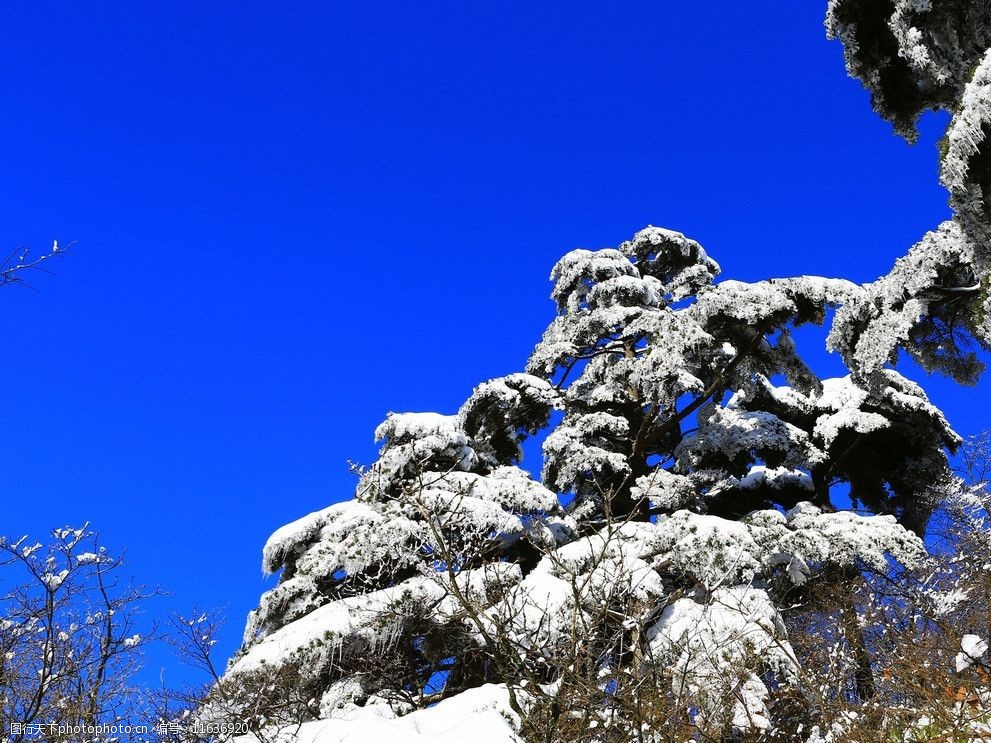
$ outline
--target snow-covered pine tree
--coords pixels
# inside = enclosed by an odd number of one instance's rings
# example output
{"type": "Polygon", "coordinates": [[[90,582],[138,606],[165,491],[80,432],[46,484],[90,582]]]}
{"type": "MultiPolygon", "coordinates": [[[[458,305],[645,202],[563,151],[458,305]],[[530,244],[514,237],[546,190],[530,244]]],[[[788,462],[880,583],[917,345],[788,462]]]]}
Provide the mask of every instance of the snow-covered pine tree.
{"type": "Polygon", "coordinates": [[[803,585],[825,566],[887,570],[889,556],[910,564],[924,553],[918,536],[932,506],[927,487],[950,479],[944,450],[958,440],[920,388],[888,368],[881,383],[859,388],[851,378],[820,380],[800,359],[788,329],[807,322],[822,322],[828,310],[865,290],[847,282],[810,277],[753,283],[713,282],[719,268],[696,242],[674,232],[649,227],[615,249],[570,252],[553,268],[554,296],[559,311],[530,359],[526,372],[480,384],[456,415],[392,414],[375,433],[385,443],[378,461],[361,476],[355,497],[278,529],[264,549],[264,568],[282,575],[249,620],[243,648],[227,671],[228,680],[257,673],[282,680],[271,689],[272,702],[288,696],[308,702],[300,716],[331,717],[357,705],[383,703],[402,713],[482,683],[558,682],[575,652],[576,631],[601,669],[654,662],[674,669],[677,693],[701,709],[697,722],[716,729],[771,725],[764,669],[772,669],[773,684],[799,685],[799,661],[791,654],[767,580],[776,574],[803,585]],[[520,469],[523,438],[546,429],[542,481],[520,469]],[[848,483],[850,498],[883,516],[866,517],[840,510],[835,488],[848,483]],[[623,649],[610,645],[618,628],[631,638],[623,649]],[[548,427],[554,408],[563,411],[558,424],[548,427]],[[738,666],[746,658],[752,664],[741,678],[738,666]]]}
{"type": "Polygon", "coordinates": [[[982,367],[974,348],[991,349],[991,92],[991,6],[983,0],[830,0],[826,23],[829,34],[844,43],[848,73],[860,79],[871,94],[876,112],[893,123],[896,131],[912,143],[917,139],[916,123],[925,110],[945,110],[953,116],[940,146],[940,181],[949,190],[954,217],[927,234],[898,261],[888,275],[865,287],[866,293],[840,310],[829,343],[842,350],[850,368],[863,384],[902,348],[926,368],[944,372],[965,383],[975,383],[982,367]]]}
{"type": "Polygon", "coordinates": [[[880,513],[895,513],[914,530],[921,531],[931,506],[919,493],[918,482],[938,483],[948,477],[942,448],[956,443],[941,413],[929,404],[922,390],[890,369],[879,371],[871,385],[857,386],[851,378],[820,381],[799,357],[789,329],[807,323],[822,323],[828,308],[864,300],[865,289],[843,280],[803,277],[746,284],[734,281],[711,284],[718,269],[698,244],[678,233],[647,227],[617,250],[573,251],[558,263],[552,275],[559,312],[529,361],[528,371],[555,382],[564,396],[565,418],[545,442],[545,482],[559,492],[575,494],[575,512],[601,519],[607,493],[612,516],[643,515],[683,508],[736,519],[757,508],[791,507],[804,500],[831,510],[830,487],[849,483],[852,499],[880,513]]]}
{"type": "MultiPolygon", "coordinates": [[[[455,415],[392,414],[375,433],[384,443],[379,460],[361,475],[355,496],[279,529],[264,548],[264,567],[281,576],[250,617],[244,640],[211,704],[255,713],[261,725],[292,700],[295,720],[331,718],[374,709],[377,715],[401,715],[490,683],[504,685],[518,724],[534,739],[554,740],[554,721],[577,715],[584,724],[610,718],[629,678],[651,679],[656,693],[708,735],[774,728],[780,696],[803,699],[803,670],[783,628],[780,584],[813,587],[818,581],[917,563],[925,555],[921,538],[938,488],[952,480],[945,455],[960,441],[920,388],[891,368],[901,349],[928,368],[973,383],[981,368],[973,347],[991,344],[991,301],[989,297],[991,58],[986,2],[832,0],[826,26],[846,46],[848,69],[872,91],[876,109],[910,140],[922,110],[941,107],[953,113],[940,167],[956,215],[913,246],[886,277],[865,285],[818,277],[715,282],[719,267],[696,242],[679,233],[649,226],[615,249],[570,252],[551,272],[558,311],[522,373],[484,383],[455,415]],[[822,324],[836,310],[828,340],[850,369],[848,377],[822,380],[800,359],[790,330],[807,323],[822,324]],[[538,481],[521,468],[522,440],[543,435],[543,471],[538,481]],[[539,696],[561,699],[548,724],[526,721],[527,705],[539,696]],[[583,708],[568,705],[567,690],[584,683],[583,708]]],[[[843,631],[857,633],[855,617],[843,631]]]]}

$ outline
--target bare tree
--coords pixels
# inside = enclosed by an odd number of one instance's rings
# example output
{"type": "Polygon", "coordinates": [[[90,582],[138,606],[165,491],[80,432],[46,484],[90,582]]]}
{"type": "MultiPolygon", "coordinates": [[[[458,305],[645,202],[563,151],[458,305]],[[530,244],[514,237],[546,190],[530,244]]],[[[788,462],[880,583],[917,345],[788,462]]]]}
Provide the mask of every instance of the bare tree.
{"type": "Polygon", "coordinates": [[[56,239],[48,251],[37,256],[32,256],[28,249],[19,249],[10,253],[0,264],[0,286],[6,286],[12,284],[28,285],[25,280],[26,275],[33,272],[50,273],[48,263],[53,259],[67,253],[75,244],[75,241],[64,247],[60,247],[56,239]]]}
{"type": "Polygon", "coordinates": [[[145,601],[160,592],[133,583],[122,575],[123,556],[114,556],[101,544],[98,534],[86,526],[54,530],[47,545],[22,537],[18,539],[0,538],[0,722],[12,743],[29,738],[36,740],[78,740],[79,736],[66,730],[99,728],[133,720],[137,699],[131,679],[139,666],[142,648],[156,635],[155,625],[138,632],[138,615],[145,601]]]}

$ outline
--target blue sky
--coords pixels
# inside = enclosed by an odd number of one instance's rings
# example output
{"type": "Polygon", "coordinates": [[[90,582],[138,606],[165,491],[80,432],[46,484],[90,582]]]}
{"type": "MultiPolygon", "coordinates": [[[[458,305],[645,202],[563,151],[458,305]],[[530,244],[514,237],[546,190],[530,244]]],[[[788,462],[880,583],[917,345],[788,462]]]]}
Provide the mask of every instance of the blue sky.
{"type": "MultiPolygon", "coordinates": [[[[54,526],[90,521],[111,547],[126,548],[135,578],[172,591],[148,613],[226,604],[231,621],[221,655],[235,649],[246,613],[269,584],[260,578],[260,549],[268,534],[283,523],[352,494],[346,460],[373,461],[372,429],[390,409],[453,412],[479,381],[519,369],[553,313],[547,276],[554,261],[570,248],[613,246],[648,223],[677,229],[700,241],[733,279],[816,273],[870,281],[949,214],[934,147],[946,118],[928,116],[918,145],[908,147],[871,111],[867,94],[844,73],[840,46],[823,38],[824,3],[423,3],[179,3],[20,4],[3,9],[0,27],[0,246],[45,249],[53,240],[79,243],[50,276],[33,276],[34,291],[12,286],[2,292],[6,361],[0,368],[6,533],[41,535],[54,526]]],[[[935,377],[923,382],[961,434],[987,427],[988,388],[964,389],[935,377]]],[[[805,334],[820,371],[841,374],[838,361],[820,352],[819,336],[805,334]]]]}

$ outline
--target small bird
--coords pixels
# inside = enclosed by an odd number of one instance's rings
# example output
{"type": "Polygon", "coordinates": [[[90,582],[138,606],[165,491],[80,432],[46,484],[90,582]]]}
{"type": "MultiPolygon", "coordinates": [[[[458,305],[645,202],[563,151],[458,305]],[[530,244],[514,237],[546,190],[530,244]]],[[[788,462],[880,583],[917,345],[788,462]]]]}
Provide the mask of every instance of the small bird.
{"type": "Polygon", "coordinates": [[[53,240],[52,253],[54,253],[58,252],[59,248],[57,239],[53,240]]]}

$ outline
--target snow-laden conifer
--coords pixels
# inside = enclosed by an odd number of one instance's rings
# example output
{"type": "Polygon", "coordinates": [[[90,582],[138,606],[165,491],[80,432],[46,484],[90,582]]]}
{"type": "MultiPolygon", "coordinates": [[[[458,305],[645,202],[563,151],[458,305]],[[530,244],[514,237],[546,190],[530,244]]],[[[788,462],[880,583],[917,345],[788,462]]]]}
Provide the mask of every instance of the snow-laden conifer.
{"type": "Polygon", "coordinates": [[[668,667],[668,692],[699,712],[698,724],[708,729],[766,727],[772,723],[771,688],[789,687],[801,694],[800,674],[781,618],[774,581],[806,587],[828,570],[886,570],[890,560],[913,566],[925,555],[918,536],[933,506],[926,488],[951,479],[944,451],[959,441],[921,389],[890,368],[863,386],[855,376],[820,380],[802,360],[790,330],[807,323],[822,323],[830,309],[857,299],[863,288],[814,276],[749,283],[716,280],[719,268],[698,243],[675,232],[649,227],[615,249],[572,251],[557,263],[551,274],[558,311],[523,372],[480,384],[456,414],[391,413],[375,433],[384,443],[378,460],[360,475],[353,500],[330,506],[277,530],[265,546],[263,568],[280,576],[249,619],[243,647],[228,668],[227,681],[261,675],[282,679],[270,695],[294,684],[295,696],[312,700],[303,716],[326,717],[374,704],[399,715],[485,683],[507,684],[515,713],[523,714],[536,686],[553,695],[574,676],[579,657],[607,677],[633,667],[668,667]],[[525,437],[543,435],[543,470],[538,480],[520,467],[525,437]],[[839,512],[838,487],[876,515],[839,512]]]}
{"type": "MultiPolygon", "coordinates": [[[[865,703],[877,690],[855,594],[866,578],[924,564],[923,532],[939,497],[957,487],[946,458],[961,441],[921,388],[893,368],[903,350],[923,366],[970,384],[982,370],[975,348],[991,346],[991,144],[991,8],[985,0],[830,0],[827,31],[844,44],[848,71],[868,87],[876,110],[911,142],[921,113],[940,108],[953,116],[941,150],[940,177],[955,213],[908,250],[887,275],[865,285],[814,275],[752,282],[719,279],[720,267],[696,240],[650,225],[613,249],[570,251],[550,271],[556,312],[521,373],[484,382],[455,414],[391,413],[375,433],[384,442],[378,460],[360,475],[353,500],[313,513],[275,532],[264,549],[264,570],[280,577],[249,618],[243,645],[202,714],[239,704],[271,725],[292,704],[296,720],[420,715],[432,704],[466,705],[477,689],[498,690],[504,713],[525,736],[549,740],[563,719],[621,730],[623,700],[654,695],[710,738],[777,730],[786,716],[815,740],[829,739],[809,712],[823,692],[811,686],[785,622],[792,597],[833,596],[823,610],[837,621],[836,664],[852,669],[850,695],[865,703]],[[825,380],[804,362],[792,331],[806,324],[822,325],[832,317],[827,346],[840,354],[850,374],[825,380]],[[543,441],[540,476],[522,469],[523,441],[533,435],[543,441]],[[545,700],[543,717],[528,715],[545,700]],[[230,695],[223,685],[253,692],[230,695]]],[[[983,638],[968,634],[956,648],[965,671],[985,649],[983,638]]],[[[967,598],[953,586],[924,600],[949,606],[967,598]]]]}

